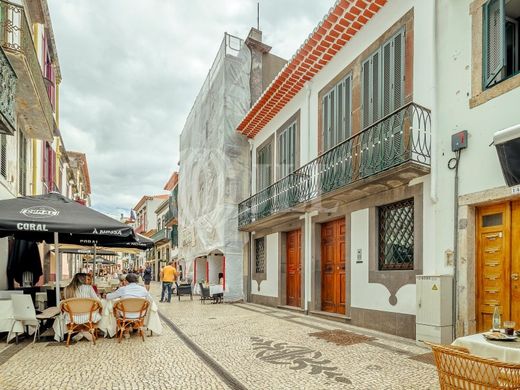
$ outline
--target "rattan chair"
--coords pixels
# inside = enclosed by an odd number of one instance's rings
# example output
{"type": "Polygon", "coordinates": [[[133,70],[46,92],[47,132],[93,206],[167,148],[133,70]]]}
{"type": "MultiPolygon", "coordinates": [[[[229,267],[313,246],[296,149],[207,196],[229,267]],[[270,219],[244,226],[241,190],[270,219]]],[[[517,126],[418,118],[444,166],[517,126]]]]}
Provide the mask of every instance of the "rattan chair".
{"type": "Polygon", "coordinates": [[[520,364],[508,363],[496,360],[485,358],[470,354],[466,348],[447,345],[438,345],[430,343],[425,343],[432,348],[438,372],[440,386],[442,390],[453,390],[457,389],[472,390],[520,389],[520,364]]]}
{"type": "Polygon", "coordinates": [[[60,308],[62,312],[67,314],[69,318],[69,323],[66,324],[68,334],[67,339],[67,346],[69,346],[71,336],[73,332],[88,331],[92,336],[93,343],[95,346],[97,323],[99,321],[95,321],[94,314],[100,311],[101,305],[99,301],[91,298],[72,298],[64,300],[60,304],[60,308]]]}
{"type": "Polygon", "coordinates": [[[116,317],[117,328],[116,335],[118,335],[118,342],[121,342],[124,332],[133,329],[138,329],[143,341],[145,340],[143,327],[145,327],[144,321],[150,304],[148,300],[143,298],[127,298],[116,301],[113,308],[115,319],[116,317]]]}

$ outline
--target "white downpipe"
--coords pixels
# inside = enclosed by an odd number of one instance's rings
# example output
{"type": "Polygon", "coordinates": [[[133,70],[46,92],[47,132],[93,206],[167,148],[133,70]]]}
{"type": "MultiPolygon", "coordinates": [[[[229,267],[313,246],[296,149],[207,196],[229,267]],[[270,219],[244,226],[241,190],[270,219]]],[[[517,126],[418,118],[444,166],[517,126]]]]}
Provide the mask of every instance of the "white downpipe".
{"type": "Polygon", "coordinates": [[[432,52],[432,83],[431,81],[432,89],[431,123],[431,155],[430,159],[431,173],[430,198],[433,203],[437,203],[438,199],[437,188],[437,170],[438,172],[437,163],[437,121],[438,113],[437,109],[438,105],[437,76],[437,65],[438,57],[436,47],[437,49],[437,0],[433,0],[431,3],[432,7],[432,52]]]}
{"type": "Polygon", "coordinates": [[[305,229],[305,282],[304,307],[305,313],[308,313],[309,307],[308,303],[310,302],[311,298],[311,270],[312,250],[311,239],[312,241],[311,214],[308,212],[306,212],[304,217],[305,229]]]}
{"type": "MultiPolygon", "coordinates": [[[[304,246],[305,254],[304,260],[305,260],[304,301],[304,308],[306,314],[309,310],[309,303],[312,297],[311,292],[312,285],[311,280],[311,275],[312,247],[311,242],[312,238],[312,234],[311,213],[305,212],[304,219],[305,233],[304,238],[305,242],[304,246]]],[[[305,162],[309,162],[311,159],[311,117],[311,102],[310,104],[312,88],[312,84],[310,81],[305,84],[306,97],[307,123],[307,153],[305,162]]]]}

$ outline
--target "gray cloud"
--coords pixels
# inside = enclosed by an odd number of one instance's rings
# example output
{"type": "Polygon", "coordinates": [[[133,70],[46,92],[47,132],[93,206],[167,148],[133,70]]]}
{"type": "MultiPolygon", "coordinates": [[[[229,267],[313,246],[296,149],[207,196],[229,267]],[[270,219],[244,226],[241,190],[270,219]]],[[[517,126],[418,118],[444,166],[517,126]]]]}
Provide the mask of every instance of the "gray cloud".
{"type": "MultiPolygon", "coordinates": [[[[60,126],[67,149],[86,153],[91,177],[93,205],[96,209],[116,215],[120,212],[128,213],[142,195],[160,193],[171,172],[177,168],[180,131],[217,51],[224,31],[244,38],[252,25],[256,25],[256,1],[248,0],[48,0],[55,34],[63,79],[60,90],[60,126]]],[[[273,47],[272,52],[285,58],[290,58],[319,21],[333,4],[333,0],[260,0],[260,26],[264,34],[264,41],[273,47]]]]}

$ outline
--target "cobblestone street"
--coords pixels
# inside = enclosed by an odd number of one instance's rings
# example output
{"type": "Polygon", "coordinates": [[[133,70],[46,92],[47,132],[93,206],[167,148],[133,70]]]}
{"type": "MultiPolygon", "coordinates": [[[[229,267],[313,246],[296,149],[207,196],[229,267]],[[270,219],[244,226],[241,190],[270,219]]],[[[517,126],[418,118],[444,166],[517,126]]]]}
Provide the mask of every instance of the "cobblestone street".
{"type": "MultiPolygon", "coordinates": [[[[0,347],[0,390],[47,389],[228,389],[433,389],[438,388],[435,368],[432,364],[427,350],[416,346],[413,341],[372,332],[335,322],[302,315],[298,313],[250,304],[201,304],[196,295],[192,302],[184,295],[179,302],[176,296],[171,303],[159,303],[164,329],[162,336],[148,337],[144,343],[135,336],[118,344],[116,340],[100,339],[95,346],[83,340],[66,348],[64,344],[40,342],[33,345],[27,342],[0,347]]],[[[153,295],[158,296],[158,286],[154,286],[153,295]]]]}

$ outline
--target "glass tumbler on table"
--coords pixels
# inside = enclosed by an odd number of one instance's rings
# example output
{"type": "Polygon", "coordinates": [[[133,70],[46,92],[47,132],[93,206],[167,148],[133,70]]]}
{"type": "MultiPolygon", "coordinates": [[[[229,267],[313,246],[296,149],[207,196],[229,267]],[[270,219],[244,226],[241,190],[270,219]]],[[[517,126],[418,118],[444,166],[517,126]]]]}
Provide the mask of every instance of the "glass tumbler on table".
{"type": "Polygon", "coordinates": [[[515,331],[514,332],[515,325],[516,325],[514,321],[504,321],[503,326],[504,326],[505,334],[509,336],[513,336],[515,331]]]}

